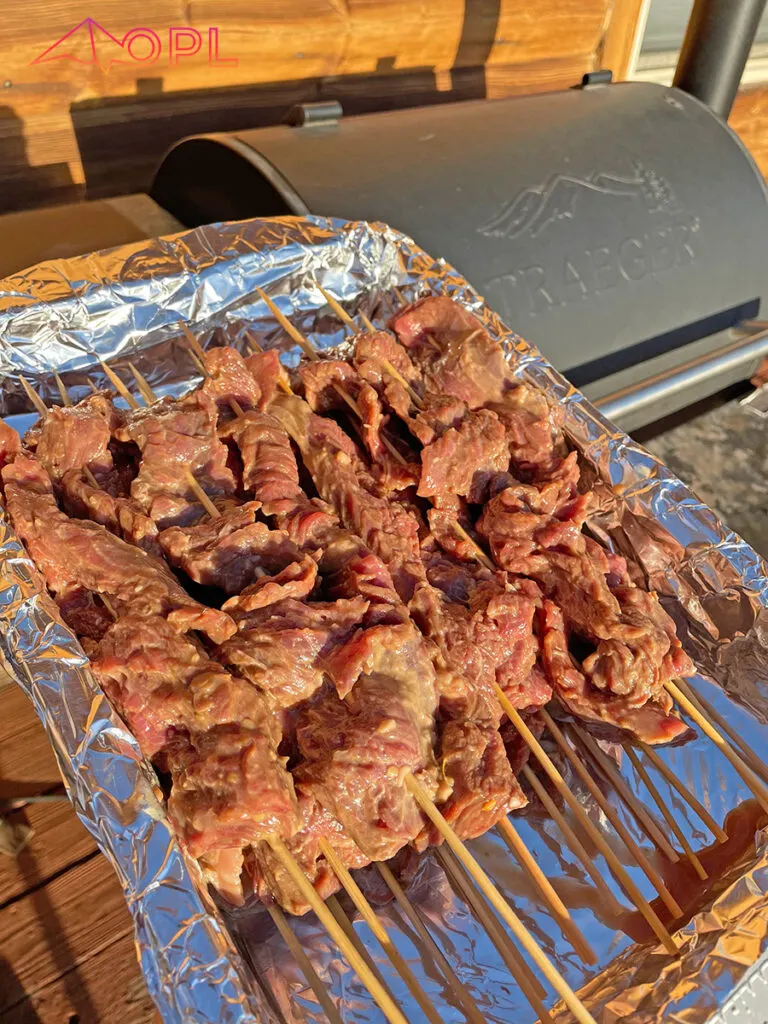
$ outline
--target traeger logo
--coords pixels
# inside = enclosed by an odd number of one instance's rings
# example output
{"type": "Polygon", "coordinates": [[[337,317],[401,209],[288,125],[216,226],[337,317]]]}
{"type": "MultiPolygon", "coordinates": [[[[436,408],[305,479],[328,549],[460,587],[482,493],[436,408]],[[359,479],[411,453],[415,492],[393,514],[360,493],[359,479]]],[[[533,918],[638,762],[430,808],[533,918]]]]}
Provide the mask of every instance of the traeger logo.
{"type": "Polygon", "coordinates": [[[635,164],[631,176],[597,173],[582,178],[566,174],[553,175],[543,186],[524,189],[477,230],[486,237],[513,241],[512,249],[528,262],[485,283],[497,304],[501,302],[505,314],[514,313],[522,300],[531,316],[613,289],[625,281],[634,282],[690,264],[696,257],[694,238],[700,227],[699,218],[688,216],[677,201],[668,183],[654,172],[635,164]],[[614,239],[595,245],[590,223],[606,223],[605,211],[591,206],[595,201],[611,203],[617,229],[614,239]],[[585,238],[593,243],[587,247],[582,246],[585,238]]]}

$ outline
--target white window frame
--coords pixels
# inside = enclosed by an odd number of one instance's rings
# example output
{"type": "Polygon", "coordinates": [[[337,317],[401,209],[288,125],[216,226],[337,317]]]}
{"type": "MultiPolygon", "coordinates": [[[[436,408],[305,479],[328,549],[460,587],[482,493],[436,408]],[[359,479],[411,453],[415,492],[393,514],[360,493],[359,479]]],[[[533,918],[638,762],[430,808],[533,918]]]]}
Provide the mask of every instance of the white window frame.
{"type": "MultiPolygon", "coordinates": [[[[626,75],[626,80],[649,82],[662,85],[671,86],[679,55],[679,50],[662,51],[646,53],[641,53],[651,0],[643,0],[626,75]]],[[[754,44],[742,78],[741,87],[768,84],[768,43],[754,44]]]]}

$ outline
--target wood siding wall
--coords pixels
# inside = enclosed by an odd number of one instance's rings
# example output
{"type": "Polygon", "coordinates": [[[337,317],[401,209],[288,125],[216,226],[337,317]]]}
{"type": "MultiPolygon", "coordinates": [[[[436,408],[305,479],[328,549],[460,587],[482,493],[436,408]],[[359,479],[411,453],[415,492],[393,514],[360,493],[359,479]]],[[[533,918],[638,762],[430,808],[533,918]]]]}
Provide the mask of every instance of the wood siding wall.
{"type": "MultiPolygon", "coordinates": [[[[224,130],[279,122],[293,102],[338,97],[349,112],[484,96],[493,97],[569,87],[609,57],[619,75],[628,56],[627,27],[634,24],[641,0],[385,0],[154,0],[95,0],[86,6],[77,0],[6,0],[0,25],[0,211],[144,189],[162,152],[176,139],[195,131],[224,130]],[[151,65],[127,59],[118,42],[135,26],[149,26],[162,42],[163,54],[151,65]],[[173,60],[169,52],[169,30],[192,26],[202,34],[201,52],[173,60]],[[219,63],[209,63],[208,28],[218,29],[219,63]],[[40,61],[46,50],[80,24],[79,28],[40,61]]],[[[138,38],[132,47],[136,57],[147,51],[149,45],[138,38]]],[[[190,45],[190,38],[176,33],[181,45],[190,45]]]]}
{"type": "Polygon", "coordinates": [[[745,89],[740,92],[734,105],[729,122],[731,126],[739,135],[751,153],[763,175],[768,178],[768,84],[745,89]]]}

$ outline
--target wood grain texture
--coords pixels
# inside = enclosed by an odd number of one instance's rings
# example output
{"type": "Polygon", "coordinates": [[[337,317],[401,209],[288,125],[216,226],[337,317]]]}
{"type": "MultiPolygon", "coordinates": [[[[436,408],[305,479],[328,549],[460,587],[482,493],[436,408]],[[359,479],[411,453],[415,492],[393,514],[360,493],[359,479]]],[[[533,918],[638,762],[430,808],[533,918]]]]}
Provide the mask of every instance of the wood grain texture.
{"type": "Polygon", "coordinates": [[[125,935],[118,938],[110,945],[78,965],[77,969],[55,979],[2,1014],[3,1024],[66,1024],[74,1019],[83,1024],[163,1024],[142,980],[138,966],[132,936],[125,935]]]}
{"type": "Polygon", "coordinates": [[[0,716],[0,799],[8,800],[27,797],[48,791],[61,785],[61,779],[48,738],[29,699],[15,683],[11,683],[0,690],[2,709],[0,716]]]}
{"type": "Polygon", "coordinates": [[[729,119],[729,125],[735,130],[751,153],[764,177],[768,177],[768,85],[745,89],[738,95],[729,119]]]}
{"type": "Polygon", "coordinates": [[[597,51],[597,63],[600,68],[610,69],[613,73],[613,81],[622,81],[626,79],[636,41],[637,32],[644,6],[648,0],[613,0],[607,10],[603,36],[597,51]]]}
{"type": "Polygon", "coordinates": [[[149,13],[141,0],[96,0],[86,9],[73,0],[6,0],[0,25],[0,150],[0,212],[146,188],[155,164],[169,144],[191,131],[226,130],[280,122],[292,103],[330,96],[340,96],[349,112],[484,96],[495,97],[571,86],[594,67],[613,5],[625,5],[635,0],[541,0],[536,5],[515,0],[176,0],[156,0],[149,13]],[[149,24],[165,49],[153,64],[129,61],[119,43],[131,28],[149,24]],[[201,32],[201,52],[170,61],[168,28],[191,27],[201,32]],[[48,57],[66,55],[73,58],[32,62],[81,22],[86,12],[97,24],[82,26],[48,57]],[[212,26],[219,30],[220,57],[238,62],[209,64],[207,31],[212,26]],[[99,61],[93,62],[92,37],[99,61]]]}
{"type": "MultiPolygon", "coordinates": [[[[78,819],[67,797],[57,802],[27,805],[22,809],[4,815],[10,826],[25,825],[32,829],[31,838],[17,857],[0,856],[0,907],[22,895],[29,889],[46,883],[72,865],[94,854],[97,849],[95,842],[78,819]]],[[[103,865],[106,872],[112,871],[105,860],[103,865]]]]}
{"type": "Polygon", "coordinates": [[[0,965],[0,1017],[4,1022],[36,1020],[61,1024],[76,1015],[83,1024],[138,1024],[151,1018],[152,1005],[142,980],[134,946],[131,920],[118,881],[102,857],[98,854],[0,911],[0,933],[3,937],[0,965]]]}

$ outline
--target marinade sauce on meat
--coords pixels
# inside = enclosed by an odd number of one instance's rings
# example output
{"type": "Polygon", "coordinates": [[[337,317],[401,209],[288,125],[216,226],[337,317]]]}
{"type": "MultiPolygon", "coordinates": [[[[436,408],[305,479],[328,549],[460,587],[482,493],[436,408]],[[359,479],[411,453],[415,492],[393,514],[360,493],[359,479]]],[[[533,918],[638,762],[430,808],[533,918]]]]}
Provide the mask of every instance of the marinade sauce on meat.
{"type": "Polygon", "coordinates": [[[403,782],[408,773],[417,777],[462,838],[477,836],[527,800],[516,780],[528,753],[497,700],[497,685],[539,733],[537,711],[555,697],[566,713],[661,743],[681,737],[686,727],[672,712],[664,683],[692,669],[658,597],[633,584],[625,560],[602,549],[585,531],[592,502],[563,434],[563,415],[543,394],[517,381],[502,351],[470,312],[445,297],[431,296],[398,312],[387,330],[358,334],[349,360],[325,358],[300,366],[291,385],[275,351],[244,357],[228,347],[206,353],[206,381],[187,396],[130,412],[116,409],[107,395],[94,395],[73,408],[52,410],[23,440],[3,425],[0,435],[2,478],[8,512],[64,617],[83,641],[98,680],[166,785],[169,820],[210,883],[235,904],[255,893],[299,914],[309,907],[271,851],[269,838],[280,835],[322,898],[340,887],[319,849],[324,838],[351,869],[440,841],[403,782]],[[217,507],[209,519],[189,484],[188,469],[217,507]]]}

